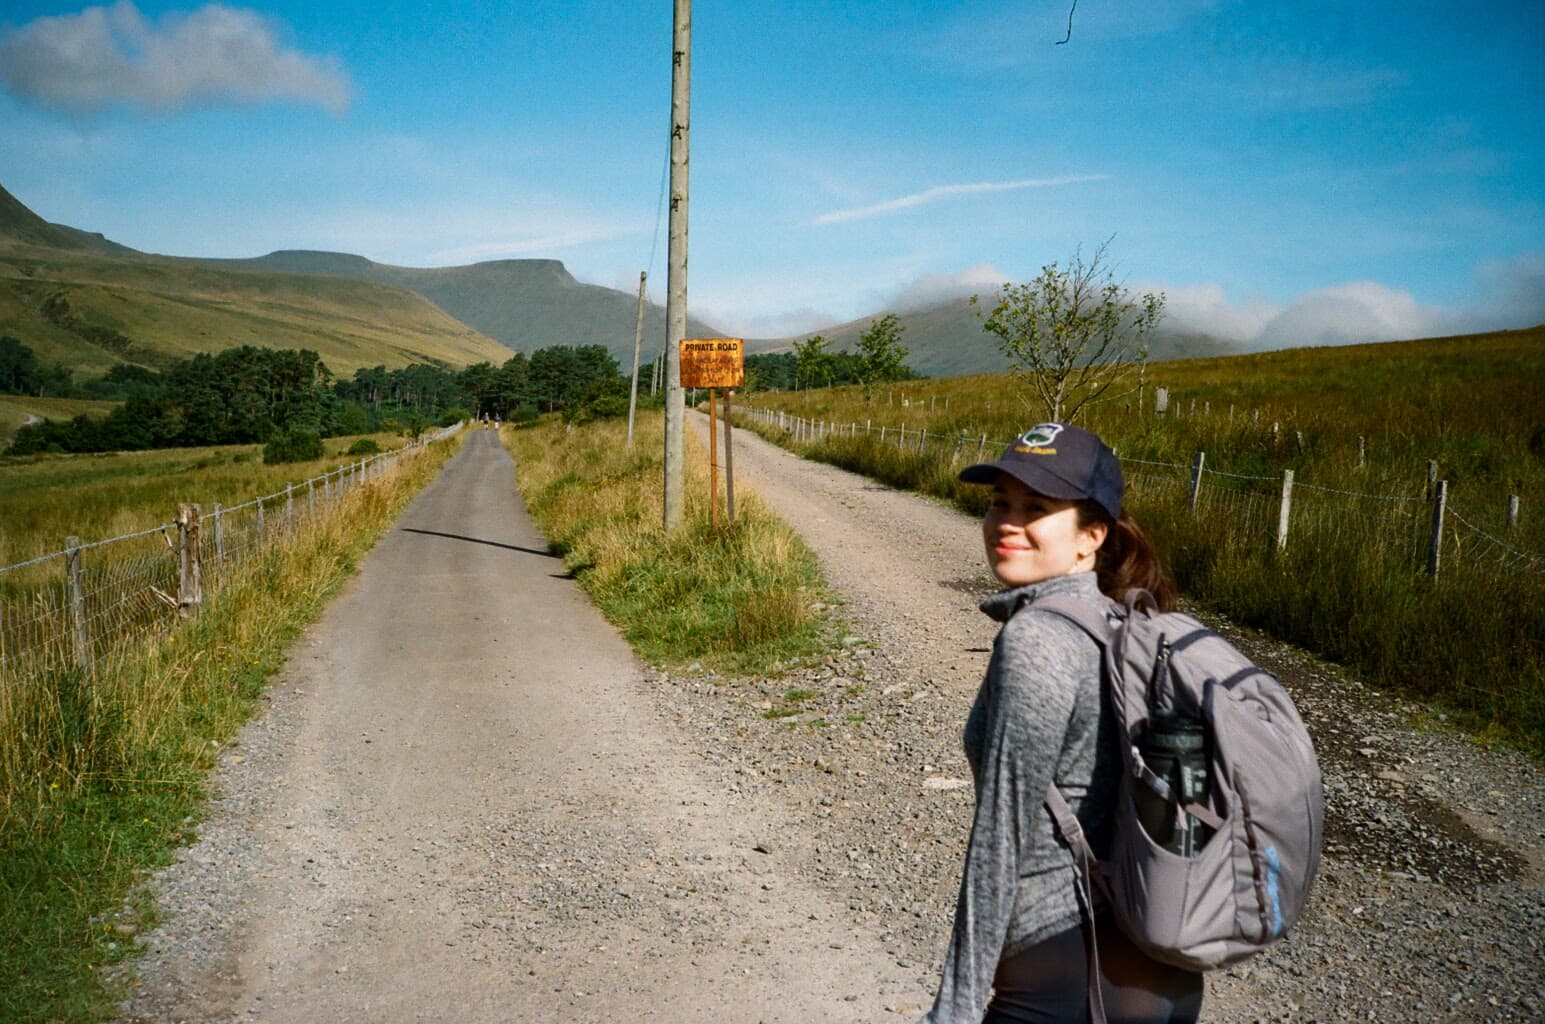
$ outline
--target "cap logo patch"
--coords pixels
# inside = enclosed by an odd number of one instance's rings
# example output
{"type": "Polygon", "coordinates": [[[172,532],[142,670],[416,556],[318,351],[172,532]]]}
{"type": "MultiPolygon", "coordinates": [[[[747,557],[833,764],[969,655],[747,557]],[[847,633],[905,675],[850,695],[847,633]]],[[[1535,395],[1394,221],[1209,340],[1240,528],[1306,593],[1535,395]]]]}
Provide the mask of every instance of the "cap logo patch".
{"type": "Polygon", "coordinates": [[[1055,423],[1043,423],[1030,428],[1020,438],[1015,450],[1020,452],[1041,455],[1056,455],[1056,449],[1050,446],[1064,429],[1063,425],[1055,423]]]}

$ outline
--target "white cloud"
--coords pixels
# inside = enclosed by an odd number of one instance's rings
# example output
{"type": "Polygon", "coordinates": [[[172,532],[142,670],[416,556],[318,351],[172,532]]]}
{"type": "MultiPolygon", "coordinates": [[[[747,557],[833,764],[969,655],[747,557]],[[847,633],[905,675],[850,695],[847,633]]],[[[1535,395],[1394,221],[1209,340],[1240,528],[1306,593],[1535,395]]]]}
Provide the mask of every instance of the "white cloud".
{"type": "Polygon", "coordinates": [[[1466,311],[1466,319],[1476,330],[1523,328],[1545,323],[1545,251],[1523,253],[1511,260],[1486,263],[1477,272],[1476,302],[1466,311]]]}
{"type": "Polygon", "coordinates": [[[148,21],[130,0],[122,0],[110,7],[91,7],[78,14],[38,18],[0,37],[0,83],[19,99],[62,110],[91,112],[122,104],[156,110],[228,102],[247,104],[286,101],[319,104],[337,113],[348,107],[352,90],[348,78],[334,60],[313,57],[281,45],[275,25],[256,12],[211,3],[190,13],[167,13],[157,22],[148,21]]]}
{"type": "Polygon", "coordinates": [[[816,218],[813,223],[820,225],[858,220],[885,215],[947,199],[951,199],[969,195],[1051,187],[1108,179],[1110,175],[1094,174],[998,182],[966,183],[939,186],[881,203],[829,212],[816,218]]]}
{"type": "Polygon", "coordinates": [[[1165,325],[1170,328],[1204,333],[1241,342],[1253,341],[1269,321],[1280,311],[1281,307],[1259,298],[1251,299],[1237,305],[1226,299],[1221,285],[1203,284],[1171,288],[1145,285],[1132,288],[1133,292],[1161,291],[1165,293],[1165,325]]]}
{"type": "Polygon", "coordinates": [[[923,275],[895,289],[885,304],[887,308],[901,313],[923,309],[976,294],[995,294],[1009,277],[991,264],[980,263],[955,273],[940,273],[923,275]]]}
{"type": "Polygon", "coordinates": [[[1296,299],[1265,323],[1252,341],[1252,347],[1274,348],[1412,339],[1449,333],[1457,325],[1453,314],[1436,307],[1421,306],[1410,293],[1373,282],[1354,282],[1308,293],[1296,299]]]}
{"type": "Polygon", "coordinates": [[[1523,328],[1545,323],[1545,252],[1534,252],[1479,267],[1473,298],[1458,308],[1422,304],[1409,292],[1372,281],[1352,282],[1308,292],[1283,305],[1257,297],[1240,302],[1230,301],[1218,284],[1204,284],[1170,287],[1145,283],[1132,290],[1166,292],[1165,328],[1200,332],[1237,342],[1250,350],[1388,341],[1523,328]]]}

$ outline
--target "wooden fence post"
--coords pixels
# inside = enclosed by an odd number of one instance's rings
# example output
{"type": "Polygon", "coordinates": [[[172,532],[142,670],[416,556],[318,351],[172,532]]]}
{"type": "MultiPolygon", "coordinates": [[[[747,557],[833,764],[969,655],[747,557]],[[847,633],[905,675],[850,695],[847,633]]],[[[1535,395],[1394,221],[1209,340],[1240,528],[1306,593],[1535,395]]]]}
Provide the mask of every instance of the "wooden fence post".
{"type": "Polygon", "coordinates": [[[295,520],[294,503],[292,485],[287,483],[285,489],[285,531],[287,537],[292,537],[294,533],[295,520]]]}
{"type": "Polygon", "coordinates": [[[734,495],[733,447],[732,439],[733,419],[731,403],[733,391],[727,389],[724,393],[724,455],[726,471],[726,504],[727,520],[732,524],[735,518],[734,495]]]}
{"type": "Polygon", "coordinates": [[[1428,573],[1436,578],[1440,568],[1443,521],[1446,509],[1447,487],[1447,480],[1437,480],[1434,487],[1432,525],[1428,564],[1428,573]]]}
{"type": "Polygon", "coordinates": [[[1294,472],[1290,469],[1284,469],[1277,529],[1277,550],[1285,550],[1287,546],[1294,472]]]}
{"type": "Polygon", "coordinates": [[[1433,498],[1434,489],[1437,482],[1438,474],[1438,464],[1436,460],[1429,460],[1427,464],[1427,476],[1424,494],[1429,499],[1433,498]]]}
{"type": "Polygon", "coordinates": [[[313,484],[313,480],[309,478],[306,482],[307,490],[307,515],[309,519],[314,521],[315,517],[315,502],[313,484]]]}
{"type": "Polygon", "coordinates": [[[1507,501],[1507,523],[1509,530],[1515,530],[1518,525],[1520,500],[1519,495],[1509,495],[1507,501]]]}
{"type": "Polygon", "coordinates": [[[981,435],[980,434],[977,458],[976,462],[982,462],[984,457],[985,445],[987,438],[985,433],[981,435]]]}
{"type": "Polygon", "coordinates": [[[1188,508],[1194,511],[1197,506],[1201,484],[1205,459],[1204,451],[1198,451],[1193,461],[1191,485],[1188,503],[1188,508]]]}
{"type": "Polygon", "coordinates": [[[1366,467],[1366,443],[1364,435],[1358,435],[1358,445],[1357,468],[1360,470],[1366,467]]]}
{"type": "Polygon", "coordinates": [[[260,553],[263,548],[265,537],[265,513],[262,498],[258,498],[256,505],[257,529],[257,548],[260,553]]]}
{"type": "Polygon", "coordinates": [[[178,597],[178,614],[180,618],[189,619],[197,617],[202,603],[201,571],[200,563],[201,545],[200,506],[193,504],[179,505],[177,517],[179,532],[179,565],[180,573],[178,597]]]}
{"type": "Polygon", "coordinates": [[[224,546],[224,527],[221,503],[217,502],[213,504],[214,534],[216,561],[216,571],[223,571],[225,555],[224,546]]]}
{"type": "Polygon", "coordinates": [[[1167,387],[1158,385],[1155,389],[1155,413],[1161,415],[1168,412],[1169,404],[1169,392],[1167,387]]]}
{"type": "Polygon", "coordinates": [[[82,576],[80,539],[77,535],[66,538],[66,565],[69,593],[69,617],[75,666],[83,673],[90,672],[90,652],[85,613],[85,603],[82,576]]]}

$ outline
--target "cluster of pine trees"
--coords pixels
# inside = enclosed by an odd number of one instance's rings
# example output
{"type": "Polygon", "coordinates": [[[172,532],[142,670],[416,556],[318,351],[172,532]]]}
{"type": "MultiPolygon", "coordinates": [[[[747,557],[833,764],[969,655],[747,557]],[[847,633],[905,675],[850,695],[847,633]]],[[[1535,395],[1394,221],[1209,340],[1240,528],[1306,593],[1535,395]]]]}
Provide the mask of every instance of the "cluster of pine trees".
{"type": "MultiPolygon", "coordinates": [[[[616,362],[602,346],[553,346],[530,354],[517,353],[499,367],[485,361],[458,371],[429,363],[389,370],[384,366],[358,370],[350,379],[336,379],[314,351],[240,347],[175,362],[159,373],[124,363],[97,380],[67,385],[50,392],[101,395],[114,391],[124,402],[104,417],[79,416],[67,421],[48,420],[20,428],[6,454],[46,452],[86,452],[273,442],[276,437],[305,439],[388,431],[416,434],[430,425],[475,417],[516,420],[554,411],[579,419],[627,413],[627,386],[616,362]]],[[[0,391],[28,394],[46,393],[28,349],[17,343],[0,346],[0,391]]]]}

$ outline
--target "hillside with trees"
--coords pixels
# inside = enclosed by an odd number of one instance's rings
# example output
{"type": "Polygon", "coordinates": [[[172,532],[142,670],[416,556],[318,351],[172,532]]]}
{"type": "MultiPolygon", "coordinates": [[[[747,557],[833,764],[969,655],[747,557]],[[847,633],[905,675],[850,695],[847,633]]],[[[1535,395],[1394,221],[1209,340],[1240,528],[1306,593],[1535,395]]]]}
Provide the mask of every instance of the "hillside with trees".
{"type": "MultiPolygon", "coordinates": [[[[518,353],[499,364],[483,361],[457,371],[425,362],[389,369],[384,365],[356,369],[349,378],[336,378],[315,351],[244,346],[175,362],[158,372],[122,365],[87,383],[84,389],[124,400],[105,416],[78,415],[68,420],[48,420],[20,427],[5,454],[76,453],[258,443],[393,431],[415,436],[431,424],[474,418],[517,420],[552,411],[574,421],[627,413],[628,391],[615,360],[600,346],[553,346],[528,355],[518,353]]],[[[38,386],[31,351],[8,338],[0,340],[0,393],[38,386]]]]}

